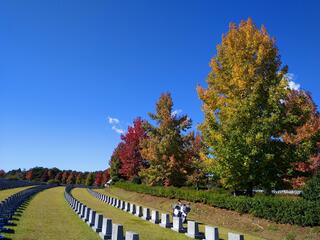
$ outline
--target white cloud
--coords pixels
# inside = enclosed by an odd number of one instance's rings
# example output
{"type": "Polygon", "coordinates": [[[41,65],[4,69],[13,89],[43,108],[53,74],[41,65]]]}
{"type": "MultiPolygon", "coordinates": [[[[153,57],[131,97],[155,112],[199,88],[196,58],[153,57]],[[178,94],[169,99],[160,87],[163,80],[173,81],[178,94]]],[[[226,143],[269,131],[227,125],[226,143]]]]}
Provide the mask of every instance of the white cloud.
{"type": "Polygon", "coordinates": [[[173,116],[175,116],[181,113],[183,111],[180,109],[176,109],[178,110],[174,110],[171,114],[173,116]]]}
{"type": "Polygon", "coordinates": [[[293,81],[289,81],[288,85],[289,83],[289,89],[294,90],[299,90],[300,88],[300,84],[296,83],[293,81]]]}
{"type": "Polygon", "coordinates": [[[119,124],[120,123],[119,119],[108,116],[108,120],[109,124],[119,124]]]}
{"type": "Polygon", "coordinates": [[[124,134],[125,132],[121,127],[120,120],[116,118],[108,116],[107,119],[108,119],[108,123],[112,126],[111,129],[117,133],[120,134],[124,134]]]}
{"type": "Polygon", "coordinates": [[[299,90],[300,88],[300,84],[299,84],[295,82],[296,78],[297,78],[295,74],[291,73],[287,73],[286,76],[285,76],[288,82],[288,85],[289,89],[294,90],[299,90]]]}
{"type": "Polygon", "coordinates": [[[116,133],[120,134],[124,134],[126,132],[124,130],[115,126],[112,126],[112,131],[113,129],[116,133]]]}
{"type": "Polygon", "coordinates": [[[291,73],[288,73],[284,76],[286,77],[288,81],[292,81],[296,79],[296,78],[295,74],[291,73]]]}

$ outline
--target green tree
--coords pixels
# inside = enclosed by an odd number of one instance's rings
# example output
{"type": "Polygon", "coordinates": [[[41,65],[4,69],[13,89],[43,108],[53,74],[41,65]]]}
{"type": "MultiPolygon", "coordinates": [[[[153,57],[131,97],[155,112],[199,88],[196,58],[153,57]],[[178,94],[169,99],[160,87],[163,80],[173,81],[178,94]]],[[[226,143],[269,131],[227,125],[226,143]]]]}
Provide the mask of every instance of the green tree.
{"type": "Polygon", "coordinates": [[[87,186],[92,186],[94,182],[94,177],[95,177],[94,173],[89,173],[87,176],[85,184],[87,186]]]}
{"type": "Polygon", "coordinates": [[[258,29],[250,18],[246,21],[242,21],[239,26],[231,24],[228,33],[222,37],[222,43],[217,46],[217,54],[210,63],[211,71],[207,79],[208,89],[198,88],[198,94],[203,103],[205,118],[200,127],[205,144],[208,148],[207,164],[221,179],[222,184],[226,187],[238,190],[246,190],[251,193],[254,186],[261,186],[268,190],[280,183],[287,170],[291,156],[290,146],[280,139],[285,132],[286,118],[284,100],[288,92],[287,67],[281,68],[281,60],[274,39],[270,37],[265,28],[258,29]]]}
{"type": "Polygon", "coordinates": [[[319,201],[320,199],[320,171],[318,171],[307,183],[303,190],[303,198],[304,198],[311,201],[319,201]]]}
{"type": "Polygon", "coordinates": [[[156,105],[156,114],[149,113],[150,117],[156,122],[158,126],[153,126],[149,123],[145,122],[144,126],[147,132],[147,139],[142,140],[141,145],[141,154],[143,158],[148,160],[149,167],[141,170],[140,174],[149,185],[163,185],[170,186],[168,185],[180,186],[185,183],[187,175],[187,165],[188,167],[187,156],[191,142],[192,134],[185,135],[182,133],[191,127],[191,120],[186,116],[188,115],[179,116],[172,111],[173,103],[170,93],[162,94],[156,105]]]}
{"type": "Polygon", "coordinates": [[[82,181],[83,175],[82,173],[78,173],[76,177],[76,182],[74,182],[78,185],[82,184],[82,183],[83,179],[82,181]]]}
{"type": "Polygon", "coordinates": [[[119,154],[121,150],[122,149],[124,144],[121,142],[120,142],[114,151],[112,155],[109,163],[110,167],[110,176],[111,178],[114,182],[119,181],[120,177],[121,179],[122,177],[120,173],[121,166],[121,162],[119,154]]]}

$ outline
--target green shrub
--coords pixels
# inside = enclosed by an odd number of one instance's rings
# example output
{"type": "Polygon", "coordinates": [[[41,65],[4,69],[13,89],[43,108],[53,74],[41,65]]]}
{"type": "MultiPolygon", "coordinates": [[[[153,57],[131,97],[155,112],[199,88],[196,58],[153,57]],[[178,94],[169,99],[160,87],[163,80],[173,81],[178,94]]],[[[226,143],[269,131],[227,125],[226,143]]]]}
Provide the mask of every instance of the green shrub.
{"type": "Polygon", "coordinates": [[[312,179],[308,181],[310,182],[307,182],[306,186],[303,191],[303,195],[302,195],[304,199],[312,201],[320,201],[320,171],[318,171],[316,175],[311,178],[312,179]]]}
{"type": "Polygon", "coordinates": [[[141,184],[141,178],[138,176],[134,176],[131,181],[132,183],[137,184],[141,184]]]}
{"type": "Polygon", "coordinates": [[[50,181],[49,179],[47,183],[50,184],[60,184],[60,181],[55,179],[50,179],[50,181]]]}
{"type": "Polygon", "coordinates": [[[125,190],[148,194],[161,197],[183,199],[187,201],[204,203],[216,207],[236,211],[240,213],[249,213],[257,217],[263,218],[280,223],[296,224],[302,226],[320,226],[320,202],[305,200],[307,199],[300,199],[280,198],[272,196],[258,196],[254,197],[238,196],[234,196],[226,191],[213,190],[207,191],[201,191],[187,188],[163,187],[158,186],[154,187],[147,186],[143,184],[139,185],[125,182],[117,182],[116,186],[125,190]]]}

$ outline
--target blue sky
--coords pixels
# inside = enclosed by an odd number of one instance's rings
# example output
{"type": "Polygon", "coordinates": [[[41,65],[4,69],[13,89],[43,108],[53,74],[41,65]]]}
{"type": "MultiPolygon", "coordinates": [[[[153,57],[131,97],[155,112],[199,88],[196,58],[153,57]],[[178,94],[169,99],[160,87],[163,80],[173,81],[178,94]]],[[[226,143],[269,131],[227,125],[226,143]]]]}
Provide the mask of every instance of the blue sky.
{"type": "Polygon", "coordinates": [[[271,35],[275,37],[284,63],[289,65],[289,71],[302,88],[311,91],[316,103],[320,104],[320,85],[318,77],[320,48],[319,14],[320,4],[315,1],[251,1],[163,1],[111,1],[107,0],[69,1],[2,0],[0,4],[0,168],[7,170],[14,168],[29,168],[34,166],[57,167],[62,169],[91,170],[105,169],[112,151],[119,141],[119,131],[126,128],[137,115],[147,119],[147,112],[152,112],[157,99],[162,92],[171,91],[176,110],[181,110],[192,118],[195,126],[203,120],[201,105],[195,89],[197,84],[205,85],[205,80],[209,70],[208,64],[215,51],[215,47],[221,40],[221,35],[228,31],[228,24],[252,17],[257,26],[264,23],[271,35]]]}

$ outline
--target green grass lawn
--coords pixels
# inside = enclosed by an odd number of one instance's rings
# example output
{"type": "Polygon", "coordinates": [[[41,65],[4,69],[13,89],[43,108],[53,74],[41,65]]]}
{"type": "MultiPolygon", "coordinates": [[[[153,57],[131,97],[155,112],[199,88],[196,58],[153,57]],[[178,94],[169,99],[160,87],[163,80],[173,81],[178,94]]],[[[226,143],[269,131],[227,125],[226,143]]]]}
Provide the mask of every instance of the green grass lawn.
{"type": "Polygon", "coordinates": [[[77,188],[72,190],[72,195],[79,200],[99,213],[103,213],[104,217],[108,217],[112,219],[114,223],[122,224],[126,232],[127,231],[133,231],[139,233],[140,239],[145,240],[169,240],[173,239],[178,240],[187,240],[191,239],[182,234],[178,233],[168,229],[161,228],[160,226],[156,225],[118,209],[107,204],[95,198],[86,191],[88,190],[84,189],[77,188]]]}
{"type": "Polygon", "coordinates": [[[13,221],[18,225],[10,228],[15,230],[15,234],[6,234],[5,236],[12,239],[23,240],[60,240],[64,239],[73,240],[96,240],[100,239],[97,234],[93,232],[93,230],[77,216],[69,206],[64,198],[64,187],[58,187],[45,190],[35,195],[28,204],[26,204],[25,209],[14,217],[18,220],[13,221]]]}
{"type": "Polygon", "coordinates": [[[0,201],[1,201],[14,194],[28,188],[30,188],[33,186],[27,186],[25,187],[21,187],[9,189],[4,190],[0,190],[0,201]]]}

